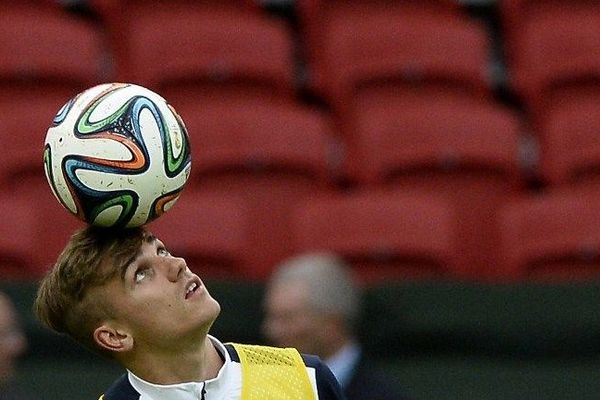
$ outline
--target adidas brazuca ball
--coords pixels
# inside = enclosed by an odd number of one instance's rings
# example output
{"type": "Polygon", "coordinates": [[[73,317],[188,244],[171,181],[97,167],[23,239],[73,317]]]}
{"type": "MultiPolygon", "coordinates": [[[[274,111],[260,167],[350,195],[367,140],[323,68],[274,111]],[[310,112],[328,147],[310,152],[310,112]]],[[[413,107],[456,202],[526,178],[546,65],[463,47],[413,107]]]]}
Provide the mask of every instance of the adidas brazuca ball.
{"type": "Polygon", "coordinates": [[[191,156],[188,136],[183,122],[172,107],[159,95],[143,87],[131,84],[111,83],[93,87],[79,94],[69,101],[60,109],[47,133],[44,150],[45,173],[54,194],[64,207],[89,224],[107,227],[132,227],[142,225],[160,216],[175,203],[190,174],[191,156]]]}

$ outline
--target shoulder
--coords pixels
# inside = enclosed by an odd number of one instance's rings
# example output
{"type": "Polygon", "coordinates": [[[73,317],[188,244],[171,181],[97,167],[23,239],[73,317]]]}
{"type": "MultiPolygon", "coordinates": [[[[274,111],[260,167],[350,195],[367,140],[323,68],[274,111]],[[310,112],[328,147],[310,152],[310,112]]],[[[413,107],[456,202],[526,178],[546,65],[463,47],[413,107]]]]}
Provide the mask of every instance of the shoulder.
{"type": "MultiPolygon", "coordinates": [[[[313,375],[315,379],[317,392],[318,396],[318,400],[345,400],[338,382],[330,370],[321,360],[321,359],[313,355],[301,354],[302,361],[303,361],[309,375],[313,375]]],[[[240,359],[234,347],[230,344],[226,344],[225,346],[233,362],[240,362],[240,359]]]]}
{"type": "Polygon", "coordinates": [[[127,374],[124,374],[111,385],[100,399],[101,400],[138,400],[140,397],[140,393],[136,391],[130,383],[127,374]]]}
{"type": "Polygon", "coordinates": [[[317,385],[319,400],[340,400],[345,399],[339,384],[337,380],[331,371],[322,361],[319,357],[312,355],[302,354],[302,358],[307,368],[314,368],[317,385]]]}

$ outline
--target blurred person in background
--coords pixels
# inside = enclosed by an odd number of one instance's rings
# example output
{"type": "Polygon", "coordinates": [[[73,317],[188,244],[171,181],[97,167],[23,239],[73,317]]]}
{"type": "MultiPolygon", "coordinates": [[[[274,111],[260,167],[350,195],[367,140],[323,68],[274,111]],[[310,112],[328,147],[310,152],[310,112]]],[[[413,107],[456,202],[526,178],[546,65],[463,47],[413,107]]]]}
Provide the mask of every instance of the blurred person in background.
{"type": "Polygon", "coordinates": [[[277,267],[267,285],[264,302],[265,316],[262,329],[265,336],[272,345],[290,347],[319,356],[331,370],[339,382],[348,400],[395,400],[408,399],[399,390],[398,379],[379,370],[366,358],[354,332],[360,309],[360,294],[349,273],[349,268],[339,256],[328,253],[307,253],[290,258],[277,267]]]}
{"type": "Polygon", "coordinates": [[[17,361],[27,348],[27,341],[17,319],[16,311],[10,298],[5,294],[0,291],[0,400],[18,400],[29,399],[30,397],[21,392],[14,386],[14,382],[16,366],[17,361]]]}

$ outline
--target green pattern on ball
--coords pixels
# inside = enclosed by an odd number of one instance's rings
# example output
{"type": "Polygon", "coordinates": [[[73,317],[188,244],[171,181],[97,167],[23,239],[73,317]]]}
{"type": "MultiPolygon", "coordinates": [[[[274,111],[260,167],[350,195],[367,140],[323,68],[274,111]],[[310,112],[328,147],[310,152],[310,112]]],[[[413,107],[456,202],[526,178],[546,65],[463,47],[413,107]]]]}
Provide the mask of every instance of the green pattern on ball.
{"type": "Polygon", "coordinates": [[[112,91],[99,98],[95,103],[94,103],[87,108],[79,120],[77,127],[77,131],[82,134],[89,134],[105,129],[117,120],[125,113],[131,102],[131,99],[125,103],[117,110],[112,114],[101,120],[90,124],[89,117],[94,111],[104,98],[113,93],[112,91]]]}
{"type": "Polygon", "coordinates": [[[135,200],[132,194],[122,194],[94,207],[90,213],[90,221],[96,221],[97,217],[104,211],[112,207],[117,206],[121,206],[123,209],[113,226],[124,226],[131,218],[134,211],[135,200]]]}

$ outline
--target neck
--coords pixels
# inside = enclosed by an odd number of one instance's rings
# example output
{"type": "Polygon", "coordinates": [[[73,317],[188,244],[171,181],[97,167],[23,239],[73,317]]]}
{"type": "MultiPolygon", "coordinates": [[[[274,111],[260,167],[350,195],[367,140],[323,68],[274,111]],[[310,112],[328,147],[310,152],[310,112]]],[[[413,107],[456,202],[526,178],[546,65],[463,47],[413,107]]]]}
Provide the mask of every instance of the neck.
{"type": "Polygon", "coordinates": [[[151,383],[164,385],[188,382],[196,382],[208,380],[216,377],[223,364],[221,357],[210,339],[204,335],[203,340],[188,348],[180,348],[175,351],[164,351],[140,352],[122,364],[139,378],[151,383]]]}

